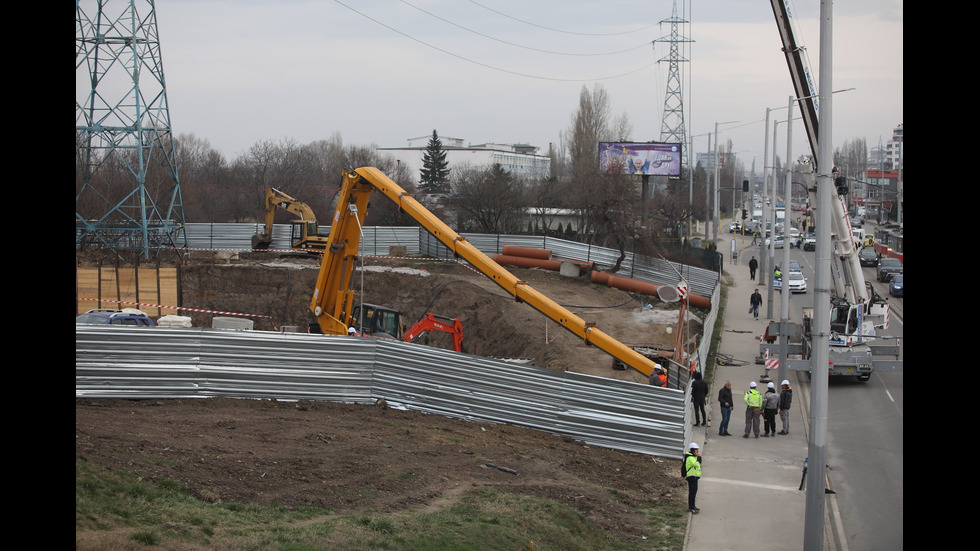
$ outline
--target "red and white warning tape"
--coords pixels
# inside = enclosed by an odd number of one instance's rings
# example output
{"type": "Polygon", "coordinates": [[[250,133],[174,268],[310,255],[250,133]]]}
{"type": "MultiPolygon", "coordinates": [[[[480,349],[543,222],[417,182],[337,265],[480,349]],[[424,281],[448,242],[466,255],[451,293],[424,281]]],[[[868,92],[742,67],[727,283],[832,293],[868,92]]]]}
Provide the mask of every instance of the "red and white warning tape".
{"type": "Polygon", "coordinates": [[[110,302],[114,303],[152,308],[158,308],[167,310],[171,310],[206,313],[233,316],[271,318],[271,316],[256,314],[252,314],[192,308],[145,303],[124,301],[107,299],[83,298],[77,298],[78,301],[110,302]]]}

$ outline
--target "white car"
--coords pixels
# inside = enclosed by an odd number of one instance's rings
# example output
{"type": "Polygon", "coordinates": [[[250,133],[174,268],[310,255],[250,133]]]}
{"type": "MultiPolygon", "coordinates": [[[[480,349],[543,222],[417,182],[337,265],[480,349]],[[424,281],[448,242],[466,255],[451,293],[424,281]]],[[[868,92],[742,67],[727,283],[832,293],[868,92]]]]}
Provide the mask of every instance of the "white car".
{"type": "Polygon", "coordinates": [[[801,272],[793,271],[788,272],[788,286],[791,293],[807,293],[807,286],[806,279],[801,272]]]}

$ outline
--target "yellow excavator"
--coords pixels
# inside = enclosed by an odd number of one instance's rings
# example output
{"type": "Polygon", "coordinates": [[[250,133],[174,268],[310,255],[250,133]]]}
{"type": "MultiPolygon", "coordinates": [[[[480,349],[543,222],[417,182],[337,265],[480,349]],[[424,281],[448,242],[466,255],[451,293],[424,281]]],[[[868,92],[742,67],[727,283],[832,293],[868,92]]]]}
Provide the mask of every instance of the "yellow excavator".
{"type": "Polygon", "coordinates": [[[328,236],[319,234],[319,226],[311,208],[306,204],[295,199],[282,191],[270,187],[267,191],[265,198],[265,223],[264,232],[252,236],[252,249],[266,249],[271,245],[274,219],[277,207],[299,216],[298,220],[291,221],[291,246],[292,250],[309,251],[323,251],[328,241],[328,236]]]}
{"type": "Polygon", "coordinates": [[[516,301],[526,303],[584,340],[586,344],[595,345],[627,366],[649,377],[659,365],[633,349],[599,330],[594,323],[584,320],[526,284],[467,241],[435,216],[381,171],[373,167],[361,167],[343,174],[343,180],[331,225],[327,246],[322,257],[317,281],[310,304],[319,332],[328,335],[347,335],[350,327],[357,324],[352,286],[353,273],[357,263],[361,232],[371,193],[378,192],[397,204],[400,210],[408,214],[432,235],[452,251],[453,255],[462,259],[509,293],[516,301]]]}

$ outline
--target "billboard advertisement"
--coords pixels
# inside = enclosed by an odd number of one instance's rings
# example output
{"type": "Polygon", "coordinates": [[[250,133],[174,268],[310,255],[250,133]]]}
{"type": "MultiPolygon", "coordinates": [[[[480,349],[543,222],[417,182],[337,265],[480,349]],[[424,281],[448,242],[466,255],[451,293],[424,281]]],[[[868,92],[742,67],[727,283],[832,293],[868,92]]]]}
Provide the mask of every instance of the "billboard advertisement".
{"type": "Polygon", "coordinates": [[[676,143],[599,142],[599,171],[604,174],[632,174],[679,177],[681,170],[681,144],[676,143]]]}

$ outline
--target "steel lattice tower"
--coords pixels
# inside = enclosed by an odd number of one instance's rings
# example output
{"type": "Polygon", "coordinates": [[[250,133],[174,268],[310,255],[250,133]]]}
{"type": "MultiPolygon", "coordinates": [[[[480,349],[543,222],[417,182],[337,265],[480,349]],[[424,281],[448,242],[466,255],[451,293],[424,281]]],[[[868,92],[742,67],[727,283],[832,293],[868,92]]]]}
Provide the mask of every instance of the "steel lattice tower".
{"type": "Polygon", "coordinates": [[[154,4],[154,0],[125,0],[110,4],[108,0],[76,0],[76,247],[86,243],[117,250],[126,249],[141,250],[144,257],[163,248],[186,248],[183,211],[154,4]]]}
{"type": "MultiPolygon", "coordinates": [[[[667,57],[659,60],[657,62],[669,61],[669,69],[663,113],[661,136],[660,141],[666,143],[676,143],[687,144],[683,107],[683,99],[679,67],[679,63],[689,61],[680,57],[679,48],[679,43],[691,41],[679,35],[678,25],[688,23],[677,17],[677,9],[675,0],[671,19],[660,21],[661,25],[669,22],[671,26],[669,38],[661,38],[654,42],[665,42],[669,44],[669,53],[667,57]]],[[[682,157],[682,162],[684,166],[688,165],[689,154],[682,157]]]]}

